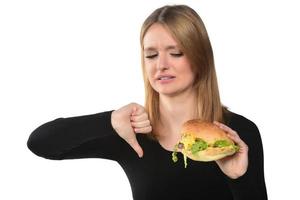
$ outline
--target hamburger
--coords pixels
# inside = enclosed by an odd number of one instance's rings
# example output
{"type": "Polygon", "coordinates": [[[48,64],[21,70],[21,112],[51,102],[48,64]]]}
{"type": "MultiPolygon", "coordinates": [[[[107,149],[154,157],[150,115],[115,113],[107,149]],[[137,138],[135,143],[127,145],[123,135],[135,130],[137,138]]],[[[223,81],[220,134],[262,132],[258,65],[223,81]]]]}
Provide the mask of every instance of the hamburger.
{"type": "Polygon", "coordinates": [[[181,133],[181,138],[179,142],[175,145],[174,150],[172,154],[172,159],[175,163],[178,160],[177,155],[178,150],[183,154],[184,158],[184,163],[185,169],[187,166],[187,157],[193,160],[198,161],[205,161],[203,162],[214,161],[223,158],[227,156],[232,155],[239,150],[239,147],[227,136],[226,132],[213,123],[196,119],[185,122],[182,126],[181,133]]]}

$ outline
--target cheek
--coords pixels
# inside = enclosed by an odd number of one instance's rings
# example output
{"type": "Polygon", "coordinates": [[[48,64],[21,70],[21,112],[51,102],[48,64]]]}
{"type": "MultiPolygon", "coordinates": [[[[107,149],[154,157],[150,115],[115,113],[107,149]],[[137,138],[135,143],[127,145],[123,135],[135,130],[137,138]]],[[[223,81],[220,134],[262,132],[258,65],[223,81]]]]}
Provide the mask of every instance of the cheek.
{"type": "Polygon", "coordinates": [[[145,65],[145,70],[148,81],[152,84],[153,81],[154,71],[152,66],[146,63],[145,63],[144,67],[145,65]]]}
{"type": "Polygon", "coordinates": [[[194,83],[195,79],[195,75],[191,69],[190,68],[187,72],[188,80],[191,80],[188,82],[193,83],[194,83]]]}
{"type": "Polygon", "coordinates": [[[184,64],[186,65],[180,65],[183,66],[179,69],[181,70],[178,70],[179,74],[181,74],[181,81],[185,82],[185,84],[190,84],[194,83],[195,77],[195,75],[191,68],[192,67],[188,64],[184,64]]]}
{"type": "Polygon", "coordinates": [[[194,74],[192,70],[191,65],[185,60],[183,60],[180,64],[179,66],[181,66],[178,70],[179,73],[183,75],[187,78],[192,79],[194,79],[194,74]]]}
{"type": "Polygon", "coordinates": [[[188,75],[190,79],[193,80],[194,80],[195,76],[195,75],[190,67],[187,71],[187,77],[188,75]]]}

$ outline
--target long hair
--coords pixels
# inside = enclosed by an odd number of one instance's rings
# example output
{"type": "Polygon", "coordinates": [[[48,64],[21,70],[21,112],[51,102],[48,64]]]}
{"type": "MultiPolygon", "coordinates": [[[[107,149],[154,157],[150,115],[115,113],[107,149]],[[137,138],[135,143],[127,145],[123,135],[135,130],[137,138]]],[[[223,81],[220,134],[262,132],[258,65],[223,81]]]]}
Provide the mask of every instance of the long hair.
{"type": "Polygon", "coordinates": [[[204,24],[199,15],[191,8],[185,5],[176,5],[172,6],[168,5],[157,9],[147,17],[142,26],[140,34],[141,54],[142,67],[145,90],[145,108],[149,115],[149,118],[153,128],[152,134],[155,135],[158,122],[160,118],[159,107],[159,95],[151,86],[146,73],[144,63],[144,48],[143,39],[150,26],[155,23],[159,23],[170,32],[177,42],[181,50],[187,57],[190,63],[191,63],[192,71],[195,75],[194,87],[196,91],[198,105],[197,103],[196,111],[198,118],[209,121],[217,121],[224,122],[224,114],[227,110],[227,108],[221,104],[214,62],[212,47],[204,24]]]}

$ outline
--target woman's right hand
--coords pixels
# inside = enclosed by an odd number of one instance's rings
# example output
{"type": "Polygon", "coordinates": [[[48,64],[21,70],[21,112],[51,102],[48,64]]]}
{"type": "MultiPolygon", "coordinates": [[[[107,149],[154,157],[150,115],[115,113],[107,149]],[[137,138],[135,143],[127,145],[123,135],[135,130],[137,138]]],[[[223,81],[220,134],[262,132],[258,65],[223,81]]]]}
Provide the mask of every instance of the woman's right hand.
{"type": "Polygon", "coordinates": [[[143,157],[143,151],[136,138],[136,133],[141,133],[146,134],[151,132],[152,128],[150,122],[148,118],[148,115],[143,106],[140,105],[136,103],[131,103],[127,105],[122,107],[117,110],[113,111],[111,115],[111,120],[112,126],[121,138],[123,138],[137,153],[139,157],[143,157]]]}

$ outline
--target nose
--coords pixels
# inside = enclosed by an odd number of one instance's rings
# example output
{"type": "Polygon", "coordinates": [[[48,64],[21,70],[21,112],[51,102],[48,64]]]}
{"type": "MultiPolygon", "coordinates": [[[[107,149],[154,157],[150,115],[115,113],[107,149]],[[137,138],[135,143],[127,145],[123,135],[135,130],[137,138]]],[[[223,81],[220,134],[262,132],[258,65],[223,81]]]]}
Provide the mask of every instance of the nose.
{"type": "Polygon", "coordinates": [[[157,69],[161,71],[163,71],[169,69],[169,63],[166,55],[160,54],[157,60],[157,69]]]}

